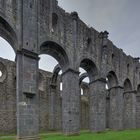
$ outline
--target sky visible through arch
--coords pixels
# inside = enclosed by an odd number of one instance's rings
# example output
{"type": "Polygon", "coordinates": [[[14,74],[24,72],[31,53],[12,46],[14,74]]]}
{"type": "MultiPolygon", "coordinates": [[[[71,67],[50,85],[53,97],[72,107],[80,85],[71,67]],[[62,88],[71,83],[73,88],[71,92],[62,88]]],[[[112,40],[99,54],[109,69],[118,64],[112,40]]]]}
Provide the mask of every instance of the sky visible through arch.
{"type": "MultiPolygon", "coordinates": [[[[58,0],[58,4],[64,9],[68,12],[77,11],[79,15],[79,16],[87,25],[91,26],[100,32],[101,31],[107,30],[110,34],[109,33],[109,38],[118,48],[122,48],[126,54],[130,55],[134,57],[139,57],[140,55],[140,38],[139,40],[140,32],[140,7],[139,9],[140,4],[140,0],[58,0]]],[[[15,56],[14,52],[8,43],[6,43],[1,37],[0,39],[0,57],[6,58],[12,60],[14,60],[15,56]]],[[[40,64],[40,68],[42,68],[45,70],[52,71],[52,70],[57,63],[57,61],[51,57],[43,55],[39,57],[41,57],[40,64]]]]}

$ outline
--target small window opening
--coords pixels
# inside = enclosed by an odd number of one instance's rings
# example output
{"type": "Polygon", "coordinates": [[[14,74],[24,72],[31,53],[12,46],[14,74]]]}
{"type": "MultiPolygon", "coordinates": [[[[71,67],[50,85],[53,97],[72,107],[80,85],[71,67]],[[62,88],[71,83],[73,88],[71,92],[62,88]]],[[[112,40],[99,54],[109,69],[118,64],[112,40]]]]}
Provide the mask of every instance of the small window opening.
{"type": "Polygon", "coordinates": [[[82,88],[81,89],[81,96],[85,95],[84,94],[84,92],[82,88]]]}
{"type": "Polygon", "coordinates": [[[92,42],[91,38],[88,38],[87,41],[87,47],[90,47],[91,46],[91,42],[92,42]]]}
{"type": "Polygon", "coordinates": [[[1,78],[3,74],[1,70],[0,71],[0,78],[1,78]]]}
{"type": "Polygon", "coordinates": [[[129,67],[130,67],[128,63],[127,65],[127,74],[129,74],[129,67]]]}
{"type": "Polygon", "coordinates": [[[54,32],[56,29],[58,21],[58,17],[56,13],[52,13],[52,29],[50,29],[54,32]]]}
{"type": "Polygon", "coordinates": [[[63,85],[61,81],[60,86],[60,91],[64,90],[63,89],[63,85]]]}

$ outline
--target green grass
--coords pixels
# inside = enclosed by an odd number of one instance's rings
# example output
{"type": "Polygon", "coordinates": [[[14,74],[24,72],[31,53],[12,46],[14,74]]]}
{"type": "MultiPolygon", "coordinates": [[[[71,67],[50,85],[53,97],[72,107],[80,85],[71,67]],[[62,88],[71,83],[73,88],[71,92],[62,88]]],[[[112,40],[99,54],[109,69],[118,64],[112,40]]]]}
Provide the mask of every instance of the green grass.
{"type": "MultiPolygon", "coordinates": [[[[88,132],[89,131],[82,131],[80,135],[78,136],[68,136],[70,137],[64,136],[60,133],[50,133],[44,134],[46,133],[41,134],[41,140],[140,140],[140,130],[127,130],[125,131],[108,131],[101,133],[96,133],[96,134],[88,132]]],[[[15,137],[11,137],[7,136],[6,137],[0,136],[0,140],[15,140],[15,137]]]]}

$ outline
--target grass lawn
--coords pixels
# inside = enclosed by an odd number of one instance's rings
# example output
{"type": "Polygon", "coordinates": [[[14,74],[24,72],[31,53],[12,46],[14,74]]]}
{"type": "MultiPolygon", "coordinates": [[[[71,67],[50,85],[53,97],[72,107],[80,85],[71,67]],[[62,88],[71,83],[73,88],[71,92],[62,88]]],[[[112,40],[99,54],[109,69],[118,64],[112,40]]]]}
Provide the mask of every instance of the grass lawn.
{"type": "MultiPolygon", "coordinates": [[[[140,130],[128,130],[124,131],[117,131],[119,132],[108,131],[101,133],[96,134],[88,132],[89,131],[84,131],[78,136],[71,136],[67,137],[62,135],[63,134],[57,133],[53,133],[41,134],[41,140],[140,140],[140,130]]],[[[13,136],[9,137],[11,136],[0,136],[0,140],[15,140],[17,139],[13,136]]]]}

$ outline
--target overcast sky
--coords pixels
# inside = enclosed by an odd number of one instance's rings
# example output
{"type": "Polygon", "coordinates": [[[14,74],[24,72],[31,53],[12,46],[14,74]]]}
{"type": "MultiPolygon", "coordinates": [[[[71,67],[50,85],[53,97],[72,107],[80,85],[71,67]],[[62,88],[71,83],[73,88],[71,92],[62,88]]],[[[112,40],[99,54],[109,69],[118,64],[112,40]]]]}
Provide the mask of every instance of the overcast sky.
{"type": "MultiPolygon", "coordinates": [[[[109,33],[109,38],[118,48],[122,48],[126,54],[131,55],[134,57],[136,57],[140,56],[140,0],[58,0],[59,5],[68,12],[77,11],[79,15],[79,16],[86,24],[91,26],[96,29],[96,30],[101,31],[107,30],[110,34],[109,33]]],[[[3,57],[12,60],[14,60],[14,54],[13,49],[9,50],[8,44],[3,41],[4,40],[0,38],[0,57],[3,57]]],[[[50,57],[42,56],[40,62],[40,67],[46,70],[48,70],[52,71],[53,67],[58,63],[55,60],[50,57]]]]}
{"type": "Polygon", "coordinates": [[[140,0],[58,0],[59,5],[69,12],[76,11],[78,12],[79,16],[86,24],[91,26],[96,29],[96,30],[101,31],[107,30],[110,34],[109,33],[109,38],[118,48],[122,48],[126,53],[131,55],[135,57],[140,56],[140,0]]]}

